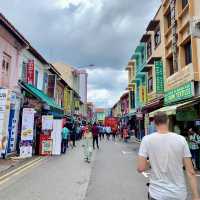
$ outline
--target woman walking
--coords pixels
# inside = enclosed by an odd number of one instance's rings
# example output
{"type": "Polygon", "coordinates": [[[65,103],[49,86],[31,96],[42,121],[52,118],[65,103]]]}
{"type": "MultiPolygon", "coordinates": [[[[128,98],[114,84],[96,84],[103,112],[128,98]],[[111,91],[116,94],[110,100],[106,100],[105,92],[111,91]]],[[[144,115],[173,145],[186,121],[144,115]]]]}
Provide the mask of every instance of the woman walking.
{"type": "Polygon", "coordinates": [[[83,141],[84,153],[84,157],[85,161],[89,163],[91,162],[92,152],[92,136],[91,129],[90,127],[86,125],[83,129],[83,141]]]}

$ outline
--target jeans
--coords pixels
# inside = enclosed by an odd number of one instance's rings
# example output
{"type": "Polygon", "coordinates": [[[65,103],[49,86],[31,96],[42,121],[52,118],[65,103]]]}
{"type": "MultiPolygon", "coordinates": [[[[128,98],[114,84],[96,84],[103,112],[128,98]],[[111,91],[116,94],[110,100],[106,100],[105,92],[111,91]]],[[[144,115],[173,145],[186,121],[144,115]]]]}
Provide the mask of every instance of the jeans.
{"type": "Polygon", "coordinates": [[[61,148],[61,153],[65,154],[66,153],[67,145],[67,139],[62,139],[61,148]]]}
{"type": "Polygon", "coordinates": [[[198,152],[200,150],[197,149],[195,150],[190,150],[192,155],[192,159],[193,159],[195,163],[195,167],[199,167],[198,164],[199,164],[198,161],[199,157],[198,152]]]}
{"type": "Polygon", "coordinates": [[[98,137],[98,136],[93,136],[93,149],[95,149],[95,142],[97,147],[99,150],[98,137]]]}

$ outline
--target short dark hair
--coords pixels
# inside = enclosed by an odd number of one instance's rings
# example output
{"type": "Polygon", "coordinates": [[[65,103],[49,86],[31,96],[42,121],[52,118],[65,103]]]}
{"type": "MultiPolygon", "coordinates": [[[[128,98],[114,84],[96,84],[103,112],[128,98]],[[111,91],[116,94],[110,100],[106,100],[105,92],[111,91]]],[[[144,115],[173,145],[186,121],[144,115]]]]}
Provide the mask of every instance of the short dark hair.
{"type": "Polygon", "coordinates": [[[160,112],[162,111],[158,112],[154,115],[154,121],[155,125],[167,124],[168,120],[168,117],[166,113],[164,112],[160,112]]]}

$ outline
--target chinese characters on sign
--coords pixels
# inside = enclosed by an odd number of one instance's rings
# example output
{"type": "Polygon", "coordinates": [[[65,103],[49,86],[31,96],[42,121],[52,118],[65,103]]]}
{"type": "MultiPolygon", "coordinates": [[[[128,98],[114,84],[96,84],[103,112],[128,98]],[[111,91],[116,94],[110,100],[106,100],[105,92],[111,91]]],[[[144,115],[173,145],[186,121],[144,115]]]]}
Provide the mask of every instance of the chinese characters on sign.
{"type": "Polygon", "coordinates": [[[172,90],[168,91],[165,93],[164,102],[165,104],[169,104],[175,102],[183,100],[190,98],[194,96],[194,86],[193,82],[188,82],[190,83],[187,83],[182,86],[172,90]]]}
{"type": "Polygon", "coordinates": [[[34,85],[34,60],[29,60],[27,64],[27,83],[30,84],[34,85]]]}
{"type": "Polygon", "coordinates": [[[155,61],[155,65],[156,81],[156,93],[159,94],[163,94],[164,92],[164,82],[163,69],[163,65],[162,61],[155,61]]]}

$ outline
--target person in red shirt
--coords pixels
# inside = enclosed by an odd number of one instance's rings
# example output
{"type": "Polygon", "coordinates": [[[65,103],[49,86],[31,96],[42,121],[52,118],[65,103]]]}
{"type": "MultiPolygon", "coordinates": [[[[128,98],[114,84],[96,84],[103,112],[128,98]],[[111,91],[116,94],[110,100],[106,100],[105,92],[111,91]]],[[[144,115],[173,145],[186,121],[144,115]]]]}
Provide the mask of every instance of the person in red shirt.
{"type": "Polygon", "coordinates": [[[92,128],[93,142],[93,149],[95,149],[95,142],[98,149],[99,149],[98,137],[99,135],[99,128],[96,123],[94,123],[92,128]]]}

